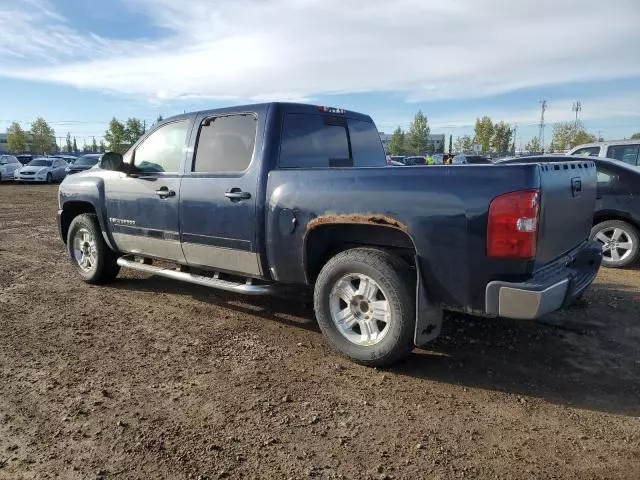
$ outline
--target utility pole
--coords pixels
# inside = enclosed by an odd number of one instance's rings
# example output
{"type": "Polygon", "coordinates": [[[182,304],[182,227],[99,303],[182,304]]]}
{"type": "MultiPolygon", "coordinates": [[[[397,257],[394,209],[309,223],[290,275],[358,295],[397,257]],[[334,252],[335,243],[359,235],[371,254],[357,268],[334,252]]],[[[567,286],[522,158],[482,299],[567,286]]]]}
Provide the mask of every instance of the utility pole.
{"type": "Polygon", "coordinates": [[[545,123],[544,118],[545,112],[547,108],[547,101],[543,99],[540,103],[541,107],[541,115],[539,127],[539,142],[541,146],[542,150],[542,153],[544,153],[544,135],[545,123]]]}
{"type": "Polygon", "coordinates": [[[575,118],[574,129],[577,131],[579,113],[582,109],[582,103],[579,101],[573,103],[572,107],[572,111],[575,112],[575,118]]]}

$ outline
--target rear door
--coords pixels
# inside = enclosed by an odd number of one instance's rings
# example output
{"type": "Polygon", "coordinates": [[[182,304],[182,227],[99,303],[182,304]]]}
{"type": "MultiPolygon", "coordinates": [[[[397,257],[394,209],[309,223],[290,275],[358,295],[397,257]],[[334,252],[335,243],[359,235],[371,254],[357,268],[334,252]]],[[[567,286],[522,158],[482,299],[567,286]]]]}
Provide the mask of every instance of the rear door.
{"type": "Polygon", "coordinates": [[[185,262],[179,239],[179,219],[180,173],[186,152],[187,138],[192,122],[187,117],[162,125],[153,131],[136,146],[135,150],[126,155],[125,162],[131,164],[131,174],[127,175],[120,172],[113,172],[105,176],[105,195],[108,220],[116,244],[121,251],[180,262],[185,262]]]}
{"type": "Polygon", "coordinates": [[[190,265],[258,277],[262,276],[260,259],[256,238],[257,213],[257,189],[259,173],[256,144],[262,145],[257,131],[262,131],[264,119],[253,112],[239,112],[214,115],[201,114],[196,122],[194,154],[191,165],[187,165],[181,186],[180,213],[180,230],[182,246],[186,261],[190,265]]]}

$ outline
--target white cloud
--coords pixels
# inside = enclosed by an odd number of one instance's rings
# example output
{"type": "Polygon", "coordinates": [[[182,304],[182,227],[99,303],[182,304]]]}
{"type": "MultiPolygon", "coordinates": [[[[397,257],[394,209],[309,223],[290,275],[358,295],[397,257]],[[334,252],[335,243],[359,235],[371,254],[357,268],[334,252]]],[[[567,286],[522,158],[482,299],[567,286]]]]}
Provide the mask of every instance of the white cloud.
{"type": "Polygon", "coordinates": [[[0,76],[51,81],[88,89],[105,90],[160,100],[183,98],[254,99],[302,99],[324,94],[363,92],[401,92],[408,101],[489,96],[521,88],[550,84],[640,76],[637,48],[640,43],[640,3],[636,0],[495,0],[253,0],[191,0],[185,3],[172,0],[130,0],[129,7],[147,15],[152,23],[165,29],[168,35],[160,40],[125,41],[77,33],[70,22],[58,15],[49,0],[4,0],[0,13],[0,76]]]}

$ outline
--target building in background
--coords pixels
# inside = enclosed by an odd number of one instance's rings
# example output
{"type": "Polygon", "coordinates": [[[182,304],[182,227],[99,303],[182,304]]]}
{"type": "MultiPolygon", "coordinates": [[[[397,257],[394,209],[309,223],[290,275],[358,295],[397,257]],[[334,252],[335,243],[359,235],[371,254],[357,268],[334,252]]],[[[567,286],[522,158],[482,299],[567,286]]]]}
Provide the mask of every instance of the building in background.
{"type": "MultiPolygon", "coordinates": [[[[21,153],[19,152],[10,152],[8,146],[8,134],[5,132],[0,133],[0,153],[21,153]]],[[[28,130],[26,133],[27,141],[27,153],[29,153],[31,148],[31,134],[28,130]]],[[[57,146],[56,137],[51,135],[51,140],[52,144],[57,146]]],[[[54,152],[49,152],[52,153],[54,152]]]]}
{"type": "MultiPolygon", "coordinates": [[[[420,152],[424,154],[435,153],[444,153],[445,143],[445,134],[430,134],[428,141],[428,152],[420,152]]],[[[388,146],[390,142],[392,135],[382,132],[378,132],[385,151],[385,153],[389,154],[388,146]]]]}

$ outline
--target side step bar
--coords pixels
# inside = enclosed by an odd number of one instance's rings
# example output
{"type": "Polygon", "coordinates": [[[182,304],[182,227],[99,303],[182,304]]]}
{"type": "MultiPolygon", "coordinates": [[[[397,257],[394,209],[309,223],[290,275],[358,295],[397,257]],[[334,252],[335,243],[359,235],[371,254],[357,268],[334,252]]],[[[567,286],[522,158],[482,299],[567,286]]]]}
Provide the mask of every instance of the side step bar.
{"type": "Polygon", "coordinates": [[[247,295],[267,295],[275,292],[276,288],[274,284],[253,284],[253,279],[248,278],[245,283],[235,282],[220,279],[217,273],[212,277],[197,275],[173,269],[157,267],[137,262],[123,257],[117,258],[117,264],[123,267],[177,280],[195,284],[247,295]]]}

